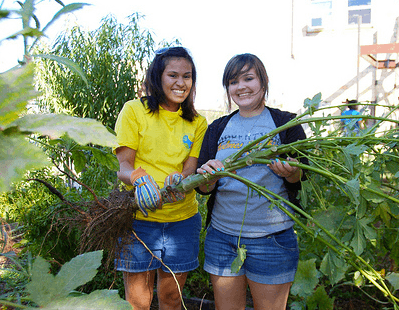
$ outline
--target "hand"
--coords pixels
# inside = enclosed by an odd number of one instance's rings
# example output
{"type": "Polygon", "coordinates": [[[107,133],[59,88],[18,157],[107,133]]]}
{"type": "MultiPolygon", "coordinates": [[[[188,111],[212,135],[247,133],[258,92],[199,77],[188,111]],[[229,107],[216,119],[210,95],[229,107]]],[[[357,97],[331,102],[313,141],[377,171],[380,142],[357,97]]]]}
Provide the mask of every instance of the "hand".
{"type": "Polygon", "coordinates": [[[184,199],[185,198],[185,194],[178,191],[169,187],[172,185],[178,185],[184,178],[183,174],[182,174],[178,172],[174,172],[166,177],[164,183],[164,187],[166,190],[164,197],[168,203],[173,203],[184,199]]]}
{"type": "Polygon", "coordinates": [[[276,158],[274,161],[273,159],[271,164],[268,164],[268,167],[276,174],[281,177],[286,178],[288,182],[294,183],[299,181],[300,179],[300,175],[301,169],[295,166],[291,166],[287,161],[295,162],[299,162],[296,159],[288,157],[286,161],[276,158]]]}
{"type": "Polygon", "coordinates": [[[131,182],[134,187],[135,193],[135,200],[140,210],[146,218],[148,215],[147,210],[154,211],[162,207],[162,199],[159,187],[154,180],[152,176],[148,175],[145,170],[140,167],[132,172],[131,177],[130,175],[131,182]]]}
{"type": "Polygon", "coordinates": [[[197,173],[202,174],[210,173],[211,174],[215,174],[215,173],[220,171],[224,171],[224,166],[220,160],[214,159],[212,160],[210,160],[197,169],[197,173]]]}

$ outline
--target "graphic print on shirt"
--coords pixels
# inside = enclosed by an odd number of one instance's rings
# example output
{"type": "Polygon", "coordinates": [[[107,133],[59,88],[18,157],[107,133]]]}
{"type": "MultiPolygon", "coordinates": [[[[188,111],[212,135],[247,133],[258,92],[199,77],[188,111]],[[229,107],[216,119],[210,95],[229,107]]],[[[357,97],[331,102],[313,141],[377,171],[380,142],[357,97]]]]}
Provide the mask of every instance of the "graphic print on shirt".
{"type": "MultiPolygon", "coordinates": [[[[265,132],[260,132],[253,135],[255,137],[247,137],[249,136],[238,134],[240,135],[227,135],[221,136],[219,140],[218,151],[227,150],[232,150],[237,151],[243,147],[245,145],[253,141],[262,136],[268,134],[265,132]],[[245,142],[238,142],[244,140],[245,142]],[[248,142],[245,141],[246,139],[248,142]]],[[[267,144],[267,146],[280,145],[280,139],[279,135],[276,135],[267,144]]],[[[245,153],[241,156],[244,157],[251,153],[251,152],[256,150],[255,148],[251,151],[245,153]]],[[[256,147],[257,146],[264,142],[256,143],[256,147]]]]}
{"type": "MultiPolygon", "coordinates": [[[[292,220],[278,208],[266,197],[250,194],[247,200],[247,195],[242,193],[247,193],[248,189],[247,185],[230,177],[226,177],[218,180],[218,191],[215,199],[214,208],[212,212],[212,227],[228,234],[237,235],[241,232],[242,236],[254,238],[261,237],[274,232],[286,229],[292,226],[292,220]],[[236,214],[244,214],[244,209],[246,205],[246,212],[244,225],[242,225],[243,218],[236,214]]],[[[276,129],[275,124],[267,108],[258,116],[247,118],[241,117],[237,114],[232,117],[224,129],[218,141],[218,150],[215,159],[222,160],[237,152],[244,147],[250,142],[258,139],[276,129]]],[[[267,165],[255,163],[242,168],[236,171],[237,175],[261,186],[285,199],[288,199],[288,195],[283,179],[272,171],[267,165]]],[[[276,134],[271,140],[266,147],[268,148],[272,145],[281,145],[280,135],[276,134]]],[[[247,157],[248,153],[242,155],[247,157]]]]}
{"type": "Polygon", "coordinates": [[[187,149],[191,149],[191,148],[193,144],[193,137],[191,137],[191,140],[189,136],[190,135],[184,135],[182,140],[183,144],[186,148],[187,149]]]}

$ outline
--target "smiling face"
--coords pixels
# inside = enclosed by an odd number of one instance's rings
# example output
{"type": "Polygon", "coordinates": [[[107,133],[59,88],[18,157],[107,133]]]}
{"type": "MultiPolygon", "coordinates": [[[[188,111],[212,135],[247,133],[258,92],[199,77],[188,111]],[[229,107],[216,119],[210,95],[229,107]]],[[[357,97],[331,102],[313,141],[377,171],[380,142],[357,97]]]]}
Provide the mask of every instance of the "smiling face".
{"type": "Polygon", "coordinates": [[[160,104],[164,109],[175,112],[180,108],[180,104],[189,96],[193,83],[192,78],[192,67],[189,61],[183,58],[172,58],[169,59],[161,78],[162,86],[163,91],[165,95],[166,101],[160,104]]]}
{"type": "Polygon", "coordinates": [[[240,74],[237,78],[229,81],[228,93],[232,100],[238,105],[241,115],[248,117],[254,116],[259,114],[263,111],[264,107],[264,103],[265,91],[258,76],[257,76],[255,68],[251,68],[248,72],[244,66],[243,71],[244,73],[240,74]]]}

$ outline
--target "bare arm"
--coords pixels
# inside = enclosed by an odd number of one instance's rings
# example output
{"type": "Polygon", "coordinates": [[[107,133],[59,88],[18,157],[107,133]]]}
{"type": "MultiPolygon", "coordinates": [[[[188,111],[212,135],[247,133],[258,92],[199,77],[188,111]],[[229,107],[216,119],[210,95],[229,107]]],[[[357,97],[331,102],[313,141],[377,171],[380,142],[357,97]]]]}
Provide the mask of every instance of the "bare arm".
{"type": "Polygon", "coordinates": [[[128,185],[132,185],[130,179],[131,174],[134,170],[134,166],[135,158],[136,151],[130,148],[123,146],[116,149],[116,156],[118,160],[120,165],[120,169],[117,173],[118,178],[123,182],[128,185]]]}
{"type": "Polygon", "coordinates": [[[198,158],[192,157],[188,157],[188,159],[184,162],[183,166],[183,170],[182,173],[184,177],[185,178],[190,175],[194,173],[195,173],[198,160],[198,158]]]}

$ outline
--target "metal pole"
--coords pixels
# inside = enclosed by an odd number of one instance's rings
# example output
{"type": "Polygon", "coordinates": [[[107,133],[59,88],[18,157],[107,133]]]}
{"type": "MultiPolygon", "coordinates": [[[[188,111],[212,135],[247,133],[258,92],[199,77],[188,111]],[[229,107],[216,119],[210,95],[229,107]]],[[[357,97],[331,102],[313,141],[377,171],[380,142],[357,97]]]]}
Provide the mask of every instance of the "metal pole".
{"type": "Polygon", "coordinates": [[[360,15],[357,16],[358,30],[358,46],[357,63],[357,87],[356,100],[359,101],[359,91],[360,73],[360,34],[361,28],[362,16],[360,15]]]}
{"type": "Polygon", "coordinates": [[[294,0],[292,0],[292,6],[291,23],[291,58],[294,59],[295,59],[294,54],[294,0]]]}

